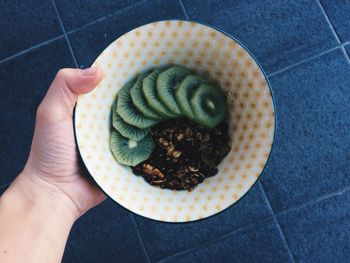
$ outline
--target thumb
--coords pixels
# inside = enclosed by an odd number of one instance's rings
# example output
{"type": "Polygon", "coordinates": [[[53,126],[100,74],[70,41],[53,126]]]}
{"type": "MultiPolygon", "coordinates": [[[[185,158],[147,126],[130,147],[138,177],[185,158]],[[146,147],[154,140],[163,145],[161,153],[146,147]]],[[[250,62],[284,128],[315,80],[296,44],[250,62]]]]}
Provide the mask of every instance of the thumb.
{"type": "Polygon", "coordinates": [[[94,68],[88,68],[84,70],[71,68],[66,68],[59,70],[46,95],[40,105],[37,111],[37,121],[47,121],[51,123],[59,122],[67,118],[71,118],[73,114],[73,109],[76,103],[79,94],[84,94],[93,90],[103,78],[103,74],[100,68],[92,67],[94,68]]]}

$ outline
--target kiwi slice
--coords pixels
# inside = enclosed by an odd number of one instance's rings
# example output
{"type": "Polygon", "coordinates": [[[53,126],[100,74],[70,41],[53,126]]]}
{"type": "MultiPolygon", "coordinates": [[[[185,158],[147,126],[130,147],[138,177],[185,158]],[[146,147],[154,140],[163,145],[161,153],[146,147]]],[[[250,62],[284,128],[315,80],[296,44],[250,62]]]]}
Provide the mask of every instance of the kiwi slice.
{"type": "Polygon", "coordinates": [[[189,119],[193,119],[195,118],[190,102],[190,100],[195,89],[198,88],[200,84],[203,84],[207,82],[199,76],[191,75],[187,75],[182,81],[178,87],[175,91],[175,98],[178,105],[183,115],[189,118],[189,119]]]}
{"type": "Polygon", "coordinates": [[[134,166],[145,160],[149,158],[152,153],[155,146],[152,136],[148,135],[139,141],[135,141],[124,137],[117,131],[113,130],[111,134],[110,143],[110,148],[112,152],[118,163],[130,166],[134,166]]]}
{"type": "Polygon", "coordinates": [[[167,119],[176,118],[177,116],[170,111],[159,99],[156,92],[156,81],[159,74],[163,71],[167,69],[168,68],[159,68],[157,69],[156,69],[149,75],[143,80],[142,91],[145,97],[147,104],[151,109],[159,114],[163,119],[167,119]]]}
{"type": "Polygon", "coordinates": [[[175,98],[174,93],[180,83],[185,77],[191,73],[189,70],[181,66],[175,65],[161,73],[159,75],[157,79],[156,86],[157,94],[159,98],[169,110],[177,116],[181,116],[181,111],[179,107],[176,102],[175,98]]]}
{"type": "Polygon", "coordinates": [[[119,115],[116,109],[117,109],[117,102],[116,100],[113,104],[112,109],[112,125],[121,135],[125,137],[133,140],[138,141],[142,139],[148,134],[150,130],[148,129],[140,129],[131,125],[130,125],[123,120],[119,115]]]}
{"type": "Polygon", "coordinates": [[[225,117],[227,113],[227,108],[226,97],[222,91],[218,88],[207,84],[201,84],[193,93],[190,103],[195,117],[194,121],[199,124],[209,129],[213,128],[219,124],[225,117]]]}
{"type": "Polygon", "coordinates": [[[156,112],[151,109],[148,105],[144,95],[142,91],[142,86],[144,78],[148,76],[150,72],[146,72],[148,73],[142,74],[138,77],[136,82],[133,86],[130,92],[132,101],[134,105],[138,110],[140,112],[146,117],[151,119],[158,120],[162,120],[163,118],[156,112]]]}
{"type": "Polygon", "coordinates": [[[146,117],[141,114],[133,104],[132,101],[130,93],[131,88],[132,88],[136,81],[136,79],[133,79],[125,84],[120,90],[118,93],[117,104],[117,111],[121,118],[127,123],[138,128],[143,129],[153,126],[158,123],[158,121],[146,117]]]}

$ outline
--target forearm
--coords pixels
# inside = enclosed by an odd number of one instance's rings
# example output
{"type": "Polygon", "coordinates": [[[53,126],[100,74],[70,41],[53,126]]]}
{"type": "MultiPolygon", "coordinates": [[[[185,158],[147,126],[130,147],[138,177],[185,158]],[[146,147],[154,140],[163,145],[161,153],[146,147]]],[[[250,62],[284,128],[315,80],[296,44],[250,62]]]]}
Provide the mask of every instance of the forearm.
{"type": "Polygon", "coordinates": [[[48,184],[44,187],[42,186],[47,182],[35,182],[27,176],[21,174],[11,185],[7,191],[0,197],[0,262],[34,262],[38,263],[61,262],[61,261],[68,235],[76,217],[72,212],[74,208],[69,200],[52,186],[48,184]]]}

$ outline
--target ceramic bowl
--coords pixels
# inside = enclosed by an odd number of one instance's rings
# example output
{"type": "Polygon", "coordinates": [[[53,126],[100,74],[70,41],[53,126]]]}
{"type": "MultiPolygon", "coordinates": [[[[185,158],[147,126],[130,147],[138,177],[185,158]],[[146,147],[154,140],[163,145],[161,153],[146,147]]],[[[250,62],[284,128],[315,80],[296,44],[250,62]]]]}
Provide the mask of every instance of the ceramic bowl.
{"type": "Polygon", "coordinates": [[[265,166],[269,156],[274,138],[275,122],[274,106],[271,91],[266,76],[256,60],[242,44],[232,37],[214,28],[194,22],[171,20],[151,23],[137,28],[123,35],[108,46],[99,56],[93,65],[102,68],[105,76],[103,80],[93,92],[79,96],[75,114],[75,124],[76,138],[81,156],[88,170],[96,182],[107,195],[125,208],[144,217],[167,222],[185,222],[201,219],[216,214],[235,203],[246,194],[258,178],[265,166]],[[138,74],[153,68],[169,64],[178,64],[190,68],[196,73],[219,84],[227,93],[230,112],[229,117],[229,131],[232,142],[232,149],[219,166],[219,173],[215,176],[207,179],[192,191],[175,191],[156,188],[150,185],[141,177],[135,176],[129,167],[118,164],[110,151],[109,144],[111,127],[110,118],[112,102],[119,89],[129,80],[138,74]]]}

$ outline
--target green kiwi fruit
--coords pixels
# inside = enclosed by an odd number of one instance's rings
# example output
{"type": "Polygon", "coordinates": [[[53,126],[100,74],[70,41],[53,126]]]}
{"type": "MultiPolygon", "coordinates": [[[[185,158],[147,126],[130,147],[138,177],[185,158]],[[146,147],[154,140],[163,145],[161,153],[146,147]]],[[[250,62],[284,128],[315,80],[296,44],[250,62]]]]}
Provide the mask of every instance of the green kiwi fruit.
{"type": "Polygon", "coordinates": [[[134,105],[138,110],[140,112],[146,117],[151,119],[158,120],[162,120],[163,118],[156,112],[149,107],[145,97],[142,90],[142,86],[144,78],[148,76],[150,73],[148,72],[144,74],[142,74],[138,77],[136,82],[133,86],[130,92],[131,98],[134,105]]]}
{"type": "Polygon", "coordinates": [[[156,81],[158,77],[159,74],[163,71],[167,69],[168,68],[157,68],[149,75],[143,80],[142,91],[146,100],[147,104],[151,109],[159,114],[163,119],[167,119],[176,118],[177,116],[170,111],[159,99],[157,95],[156,88],[156,81]]]}
{"type": "Polygon", "coordinates": [[[127,123],[138,128],[143,129],[153,126],[158,123],[158,121],[153,119],[148,118],[142,115],[133,104],[132,101],[130,93],[131,88],[132,88],[136,81],[136,79],[133,79],[125,84],[120,90],[118,93],[117,102],[117,111],[121,118],[127,123]]]}
{"type": "Polygon", "coordinates": [[[189,70],[181,66],[175,65],[159,74],[156,82],[156,86],[157,94],[159,98],[168,109],[174,114],[178,116],[182,115],[179,107],[176,102],[174,94],[175,91],[180,84],[180,83],[185,77],[191,73],[189,70]]]}
{"type": "Polygon", "coordinates": [[[151,72],[147,72],[128,82],[121,88],[112,106],[111,122],[113,127],[110,140],[110,148],[117,161],[121,164],[130,166],[134,166],[149,158],[154,150],[155,144],[150,134],[150,128],[155,125],[160,121],[184,116],[205,128],[211,129],[217,126],[226,116],[228,111],[227,106],[226,97],[223,91],[217,87],[211,85],[201,77],[193,75],[190,70],[178,65],[175,66],[158,68],[151,72]]]}
{"type": "Polygon", "coordinates": [[[139,141],[135,141],[124,137],[117,131],[113,130],[111,134],[110,143],[110,148],[113,154],[117,161],[121,164],[130,166],[134,166],[138,164],[143,161],[147,160],[153,152],[155,145],[152,136],[148,135],[139,141]]]}
{"type": "Polygon", "coordinates": [[[199,87],[200,84],[202,84],[206,83],[206,81],[200,77],[195,75],[188,75],[183,79],[178,87],[175,91],[175,97],[177,104],[181,110],[182,114],[190,119],[194,119],[195,118],[190,102],[190,100],[195,89],[199,87]]]}
{"type": "Polygon", "coordinates": [[[190,103],[195,117],[194,120],[198,124],[210,129],[216,127],[225,117],[227,113],[227,106],[226,97],[224,93],[218,88],[207,84],[201,84],[193,93],[190,103]]]}
{"type": "Polygon", "coordinates": [[[148,134],[150,130],[148,129],[140,129],[129,124],[124,121],[119,115],[117,111],[117,102],[116,100],[113,104],[112,109],[112,125],[122,136],[133,140],[138,141],[142,139],[148,134]]]}

